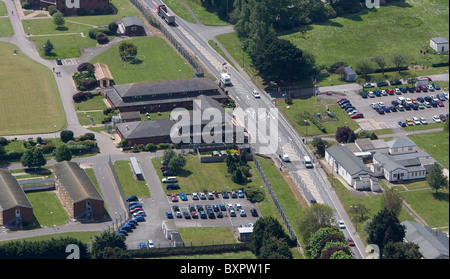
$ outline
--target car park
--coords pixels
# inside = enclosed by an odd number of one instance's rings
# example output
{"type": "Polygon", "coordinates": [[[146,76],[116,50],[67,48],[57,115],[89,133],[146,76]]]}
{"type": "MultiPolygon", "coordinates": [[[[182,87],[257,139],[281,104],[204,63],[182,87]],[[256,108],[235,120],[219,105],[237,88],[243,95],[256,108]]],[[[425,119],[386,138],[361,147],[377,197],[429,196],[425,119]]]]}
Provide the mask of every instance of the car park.
{"type": "Polygon", "coordinates": [[[441,120],[439,116],[435,115],[432,117],[432,118],[434,122],[439,123],[441,123],[441,120]]]}

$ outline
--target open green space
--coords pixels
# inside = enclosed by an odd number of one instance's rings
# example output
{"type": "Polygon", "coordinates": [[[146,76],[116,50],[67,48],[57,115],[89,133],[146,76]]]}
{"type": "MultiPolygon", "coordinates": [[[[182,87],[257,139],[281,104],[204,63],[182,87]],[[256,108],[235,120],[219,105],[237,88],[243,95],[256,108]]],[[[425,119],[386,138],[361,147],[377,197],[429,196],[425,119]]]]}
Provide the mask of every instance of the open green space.
{"type": "Polygon", "coordinates": [[[37,192],[27,193],[27,196],[30,202],[33,207],[33,212],[35,219],[36,226],[44,227],[48,227],[54,225],[64,225],[66,220],[70,219],[69,217],[63,208],[55,193],[46,191],[44,192],[37,192]]]}
{"type": "Polygon", "coordinates": [[[81,36],[81,34],[71,34],[69,35],[47,36],[30,37],[30,40],[34,42],[39,53],[42,58],[47,59],[54,59],[59,58],[63,59],[80,57],[82,54],[80,48],[96,47],[97,41],[89,38],[88,36],[81,36]],[[43,47],[46,43],[48,39],[54,46],[54,48],[49,56],[45,56],[43,47]]]}
{"type": "Polygon", "coordinates": [[[428,153],[441,164],[446,168],[449,169],[449,132],[441,131],[440,132],[424,133],[420,134],[408,135],[409,138],[413,141],[423,150],[428,153]]]}
{"type": "Polygon", "coordinates": [[[180,2],[176,0],[165,0],[164,2],[169,8],[172,11],[178,16],[189,22],[194,23],[196,22],[195,19],[186,7],[180,2]]]}
{"type": "Polygon", "coordinates": [[[77,112],[77,116],[80,124],[81,125],[85,126],[90,125],[102,124],[102,120],[106,117],[103,113],[103,111],[89,111],[85,112],[77,112]],[[91,122],[91,119],[93,119],[93,122],[91,122]]]}
{"type": "Polygon", "coordinates": [[[10,20],[9,18],[0,18],[0,37],[9,37],[14,35],[10,20]]]}
{"type": "Polygon", "coordinates": [[[233,233],[232,228],[228,227],[186,227],[184,228],[179,228],[180,235],[183,239],[185,246],[202,246],[207,245],[230,244],[237,243],[236,239],[233,233]]]}
{"type": "Polygon", "coordinates": [[[58,88],[51,70],[27,57],[17,50],[17,55],[12,55],[16,47],[8,43],[0,42],[0,135],[10,135],[52,132],[63,129],[67,124],[63,107],[58,88]]]}
{"type": "Polygon", "coordinates": [[[161,38],[157,37],[138,37],[130,39],[130,42],[137,46],[137,64],[132,64],[121,59],[119,53],[119,44],[113,46],[90,61],[93,64],[100,62],[108,65],[109,68],[116,84],[133,83],[152,81],[156,81],[191,78],[192,76],[192,71],[189,65],[178,55],[176,51],[161,38]]]}
{"type": "MultiPolygon", "coordinates": [[[[187,193],[187,194],[195,192],[212,191],[216,191],[220,192],[224,190],[230,191],[238,189],[242,187],[242,186],[231,181],[231,175],[227,172],[226,163],[224,162],[208,163],[201,163],[197,156],[187,156],[187,161],[186,165],[182,171],[178,173],[177,177],[180,188],[179,190],[171,190],[170,192],[178,193],[183,192],[187,193]],[[214,180],[209,178],[214,177],[214,180]]],[[[248,161],[248,165],[251,167],[250,171],[252,175],[252,181],[246,185],[255,185],[259,186],[263,184],[262,180],[256,167],[252,161],[248,161]]],[[[161,158],[153,158],[152,162],[160,179],[164,178],[160,170],[161,164],[161,158]]],[[[169,193],[165,188],[164,190],[169,193]]]]}
{"type": "Polygon", "coordinates": [[[355,130],[359,127],[357,123],[347,115],[345,111],[340,108],[334,101],[317,98],[311,97],[307,99],[293,99],[293,104],[287,105],[283,99],[278,100],[276,104],[278,108],[293,126],[300,135],[304,136],[308,136],[328,134],[334,134],[338,127],[347,126],[353,130],[355,130]],[[305,118],[305,112],[310,114],[313,118],[316,113],[321,113],[321,125],[326,129],[326,133],[324,133],[315,125],[309,119],[305,118]],[[337,120],[330,119],[327,115],[327,110],[326,106],[328,106],[329,111],[337,117],[337,120]],[[304,124],[306,119],[308,124],[304,124]]]}
{"type": "Polygon", "coordinates": [[[436,63],[448,61],[448,57],[439,55],[432,51],[424,58],[419,51],[430,44],[430,37],[445,36],[448,40],[449,28],[449,8],[447,0],[433,0],[427,1],[405,0],[403,1],[389,1],[388,5],[375,9],[364,9],[358,13],[335,18],[319,24],[313,24],[306,26],[302,26],[294,30],[281,34],[281,38],[287,39],[303,50],[310,52],[315,56],[318,65],[330,65],[335,62],[343,61],[353,66],[361,59],[378,55],[382,55],[389,61],[388,65],[391,66],[390,57],[395,53],[401,53],[407,57],[408,64],[430,65],[436,63]],[[298,31],[307,29],[305,35],[298,31]]]}
{"type": "Polygon", "coordinates": [[[150,192],[149,188],[144,180],[140,181],[135,179],[129,160],[121,160],[114,162],[114,168],[121,185],[123,192],[126,197],[128,196],[135,195],[139,197],[150,197],[150,192]]]}
{"type": "Polygon", "coordinates": [[[104,101],[105,99],[106,98],[102,95],[98,95],[100,96],[95,96],[92,98],[85,101],[82,101],[74,104],[77,111],[81,111],[98,110],[102,110],[107,108],[107,106],[104,101]]]}
{"type": "Polygon", "coordinates": [[[204,25],[217,26],[229,25],[229,23],[222,20],[215,14],[211,12],[207,11],[207,9],[201,5],[202,0],[183,0],[183,2],[187,4],[196,16],[204,25]]]}

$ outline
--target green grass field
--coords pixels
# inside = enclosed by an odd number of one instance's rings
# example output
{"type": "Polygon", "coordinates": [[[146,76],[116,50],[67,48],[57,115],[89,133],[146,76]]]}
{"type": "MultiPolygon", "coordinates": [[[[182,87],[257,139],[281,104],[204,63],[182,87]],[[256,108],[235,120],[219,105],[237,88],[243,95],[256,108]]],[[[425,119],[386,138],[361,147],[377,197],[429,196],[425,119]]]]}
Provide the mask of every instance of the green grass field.
{"type": "Polygon", "coordinates": [[[11,135],[53,132],[56,130],[62,130],[67,124],[58,88],[51,70],[28,58],[19,51],[17,55],[13,55],[14,48],[16,47],[8,43],[0,42],[0,120],[0,135],[11,135]]]}
{"type": "Polygon", "coordinates": [[[449,169],[449,132],[442,131],[438,132],[409,135],[408,137],[413,141],[423,150],[429,154],[446,168],[449,169]]]}
{"type": "Polygon", "coordinates": [[[64,225],[66,220],[70,219],[66,212],[64,210],[62,206],[55,193],[51,192],[34,192],[32,193],[28,193],[27,196],[31,203],[33,207],[33,213],[38,226],[47,227],[54,225],[64,225]]]}
{"type": "MultiPolygon", "coordinates": [[[[299,112],[309,112],[312,116],[316,113],[321,113],[322,119],[327,120],[327,113],[325,108],[320,101],[322,99],[318,98],[316,103],[314,96],[307,99],[294,99],[292,105],[288,105],[285,103],[284,99],[281,99],[276,103],[278,108],[293,126],[300,135],[305,136],[321,135],[323,134],[314,124],[309,121],[309,125],[304,125],[304,119],[299,116],[299,112]],[[289,106],[289,108],[285,107],[289,106]]],[[[328,134],[334,134],[339,126],[347,126],[354,130],[355,130],[360,126],[352,119],[334,102],[330,100],[322,100],[327,104],[330,112],[337,116],[338,121],[324,121],[322,124],[328,134]]]]}
{"type": "Polygon", "coordinates": [[[90,61],[93,64],[100,62],[108,65],[109,68],[116,84],[133,83],[140,82],[192,78],[192,71],[190,67],[162,38],[156,37],[136,37],[129,40],[137,46],[138,53],[137,58],[139,59],[137,64],[133,65],[128,62],[121,60],[119,53],[119,45],[117,44],[90,61]]]}
{"type": "Polygon", "coordinates": [[[197,227],[191,228],[188,227],[184,228],[179,228],[180,235],[181,235],[186,246],[198,246],[220,244],[232,244],[237,242],[233,234],[232,228],[228,227],[197,227]]]}
{"type": "Polygon", "coordinates": [[[428,60],[422,57],[419,50],[430,45],[430,37],[445,36],[448,40],[449,28],[449,5],[447,0],[433,0],[427,1],[409,0],[395,2],[389,1],[389,5],[370,10],[365,9],[359,13],[336,18],[320,24],[314,24],[300,27],[296,30],[282,34],[281,38],[287,39],[296,45],[301,49],[314,54],[318,65],[330,65],[335,62],[342,61],[346,62],[351,66],[363,58],[368,58],[378,55],[384,56],[389,62],[393,53],[400,53],[406,55],[408,63],[415,60],[415,64],[431,65],[433,63],[448,61],[448,58],[432,53],[428,54],[428,60]],[[306,33],[302,35],[298,30],[307,29],[306,33]]]}
{"type": "Polygon", "coordinates": [[[150,191],[144,180],[140,181],[135,179],[130,165],[129,160],[121,160],[114,162],[114,168],[116,172],[122,188],[124,195],[127,196],[135,195],[139,197],[150,197],[150,191]]]}
{"type": "Polygon", "coordinates": [[[9,37],[13,35],[13,30],[9,18],[0,18],[0,37],[9,37]]]}

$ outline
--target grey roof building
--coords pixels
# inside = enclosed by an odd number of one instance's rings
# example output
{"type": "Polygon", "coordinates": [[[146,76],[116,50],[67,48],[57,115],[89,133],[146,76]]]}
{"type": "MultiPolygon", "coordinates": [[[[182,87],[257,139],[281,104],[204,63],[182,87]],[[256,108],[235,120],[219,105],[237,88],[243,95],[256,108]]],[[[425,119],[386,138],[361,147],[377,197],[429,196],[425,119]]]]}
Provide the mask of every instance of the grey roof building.
{"type": "Polygon", "coordinates": [[[325,154],[325,158],[329,165],[330,164],[334,171],[340,175],[349,185],[358,190],[362,190],[369,189],[373,191],[379,191],[379,185],[377,180],[373,178],[373,174],[371,170],[363,163],[361,159],[357,158],[353,152],[345,146],[341,145],[335,145],[331,147],[326,149],[325,154]]]}
{"type": "Polygon", "coordinates": [[[129,146],[133,146],[136,144],[146,144],[151,143],[155,144],[164,143],[170,143],[170,132],[175,122],[170,119],[160,119],[156,120],[152,120],[140,121],[124,123],[116,123],[117,132],[121,138],[127,140],[129,146]]]}
{"type": "Polygon", "coordinates": [[[0,169],[0,225],[5,226],[20,226],[24,224],[29,224],[33,223],[33,208],[31,204],[23,190],[19,184],[16,179],[8,170],[0,169]]]}
{"type": "Polygon", "coordinates": [[[425,259],[449,259],[449,239],[443,232],[437,231],[433,231],[429,226],[425,227],[420,224],[416,222],[407,220],[400,223],[406,226],[405,241],[409,242],[413,242],[419,246],[419,250],[425,259]]]}
{"type": "Polygon", "coordinates": [[[89,220],[100,218],[104,216],[104,202],[102,197],[89,177],[83,169],[75,162],[63,161],[54,165],[55,185],[59,199],[71,218],[89,220]]]}

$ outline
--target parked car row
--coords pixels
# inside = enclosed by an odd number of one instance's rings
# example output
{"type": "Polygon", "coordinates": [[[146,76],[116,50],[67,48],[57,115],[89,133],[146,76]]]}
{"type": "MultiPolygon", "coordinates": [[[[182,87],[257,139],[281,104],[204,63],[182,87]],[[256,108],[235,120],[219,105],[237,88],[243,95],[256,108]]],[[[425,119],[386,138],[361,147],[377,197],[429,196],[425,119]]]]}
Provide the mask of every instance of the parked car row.
{"type": "Polygon", "coordinates": [[[343,97],[344,98],[337,99],[337,102],[341,108],[345,110],[350,117],[354,119],[358,118],[362,118],[365,116],[355,108],[347,98],[343,97]]]}
{"type": "Polygon", "coordinates": [[[135,229],[139,222],[141,222],[145,221],[145,217],[146,215],[143,209],[142,208],[142,203],[139,202],[137,196],[133,195],[128,197],[127,196],[126,200],[128,203],[128,208],[129,212],[133,217],[129,220],[122,224],[115,233],[120,236],[125,237],[135,229]]]}
{"type": "Polygon", "coordinates": [[[393,95],[395,94],[400,95],[403,93],[412,93],[417,92],[415,93],[424,92],[429,92],[427,91],[433,92],[436,90],[441,90],[440,86],[436,83],[432,83],[431,85],[425,86],[426,85],[420,86],[409,86],[398,88],[397,88],[382,90],[367,91],[363,90],[359,92],[360,96],[363,98],[372,98],[384,96],[393,95]]]}
{"type": "Polygon", "coordinates": [[[399,97],[395,100],[391,101],[391,104],[385,104],[384,102],[372,103],[369,105],[380,114],[383,114],[393,112],[409,110],[416,110],[434,107],[444,107],[444,101],[448,99],[448,94],[444,94],[445,92],[442,94],[432,95],[424,97],[417,97],[409,98],[399,97]]]}
{"type": "MultiPolygon", "coordinates": [[[[224,205],[226,204],[203,205],[197,204],[196,206],[192,205],[188,205],[187,210],[181,211],[179,205],[173,205],[171,210],[166,212],[166,217],[170,219],[175,218],[196,219],[200,218],[203,219],[207,219],[224,218],[224,212],[228,212],[230,217],[236,217],[238,213],[242,217],[247,217],[247,214],[240,204],[236,203],[235,205],[230,204],[224,205]]],[[[257,210],[254,208],[250,209],[250,214],[254,217],[258,216],[257,210]]]]}
{"type": "MultiPolygon", "coordinates": [[[[210,192],[206,193],[204,192],[196,193],[192,193],[191,195],[191,199],[194,200],[215,200],[215,198],[219,198],[219,193],[220,192],[212,191],[214,192],[210,192]]],[[[232,190],[230,193],[225,190],[223,190],[220,194],[221,194],[223,199],[234,198],[245,198],[244,192],[240,189],[236,191],[232,190]]],[[[170,198],[172,202],[178,202],[179,200],[184,201],[188,201],[188,195],[183,192],[178,195],[178,196],[174,193],[170,193],[170,198]]]]}
{"type": "MultiPolygon", "coordinates": [[[[418,125],[427,125],[428,123],[427,119],[424,117],[411,117],[413,118],[408,118],[404,120],[406,121],[399,121],[398,124],[402,127],[418,125]]],[[[443,114],[439,115],[434,115],[432,118],[433,121],[437,123],[444,122],[447,120],[449,115],[448,114],[446,115],[443,114]]]]}

